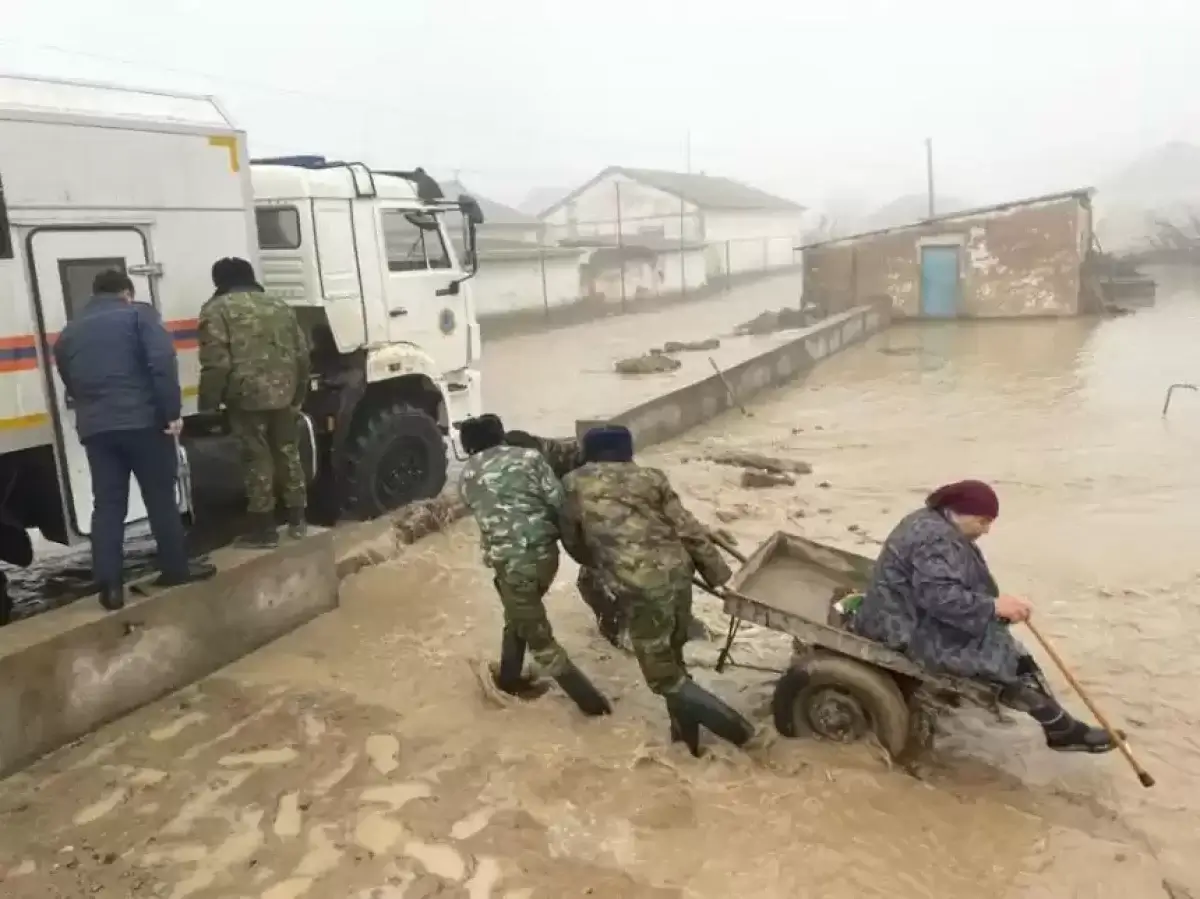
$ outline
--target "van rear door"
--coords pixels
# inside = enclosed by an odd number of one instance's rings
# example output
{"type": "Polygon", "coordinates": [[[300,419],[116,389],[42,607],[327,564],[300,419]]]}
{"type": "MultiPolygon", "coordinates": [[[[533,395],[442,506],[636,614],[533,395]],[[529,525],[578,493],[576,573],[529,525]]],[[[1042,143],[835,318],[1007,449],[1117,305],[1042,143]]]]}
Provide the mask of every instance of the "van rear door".
{"type": "MultiPolygon", "coordinates": [[[[51,348],[60,331],[83,307],[90,297],[93,278],[103,270],[116,269],[126,272],[133,281],[138,301],[153,302],[151,286],[145,271],[149,253],[145,233],[133,226],[75,226],[36,228],[28,238],[29,269],[31,273],[48,402],[54,426],[56,459],[70,525],[77,535],[90,535],[93,504],[92,483],[86,454],[75,430],[73,413],[52,359],[51,348]]],[[[135,481],[131,480],[126,524],[146,519],[145,504],[135,481]]],[[[177,497],[182,511],[191,503],[177,482],[177,497]]],[[[194,339],[194,334],[179,334],[179,339],[194,339]]],[[[186,467],[186,458],[180,451],[181,465],[186,467]]]]}

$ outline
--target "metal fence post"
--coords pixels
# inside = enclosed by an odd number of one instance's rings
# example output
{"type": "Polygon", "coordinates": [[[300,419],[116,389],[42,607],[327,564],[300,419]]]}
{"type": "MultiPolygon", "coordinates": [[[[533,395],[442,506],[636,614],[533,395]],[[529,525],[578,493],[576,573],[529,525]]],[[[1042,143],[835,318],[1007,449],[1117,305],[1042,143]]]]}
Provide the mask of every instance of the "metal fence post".
{"type": "Polygon", "coordinates": [[[539,261],[542,293],[543,297],[544,317],[549,320],[550,314],[550,307],[547,280],[545,250],[544,246],[539,246],[539,261]]]}

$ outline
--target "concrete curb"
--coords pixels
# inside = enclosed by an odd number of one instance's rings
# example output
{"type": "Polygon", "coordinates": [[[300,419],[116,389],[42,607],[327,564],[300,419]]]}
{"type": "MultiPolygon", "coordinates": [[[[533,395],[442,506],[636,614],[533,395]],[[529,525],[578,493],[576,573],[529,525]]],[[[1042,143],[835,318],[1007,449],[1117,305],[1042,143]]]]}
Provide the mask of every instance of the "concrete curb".
{"type": "Polygon", "coordinates": [[[467,507],[453,494],[444,493],[436,498],[412,504],[388,516],[335,531],[336,574],[340,582],[364,569],[396,558],[405,546],[410,545],[431,534],[442,531],[467,514],[467,507]]]}
{"type": "Polygon", "coordinates": [[[0,775],[4,775],[122,715],[201,678],[339,605],[332,533],[325,532],[267,553],[233,550],[213,555],[221,570],[213,580],[160,591],[115,613],[104,612],[95,602],[78,603],[11,625],[0,637],[0,775]]]}
{"type": "Polygon", "coordinates": [[[890,301],[863,305],[831,317],[813,326],[797,331],[794,339],[724,370],[724,382],[716,373],[686,384],[632,408],[576,421],[576,435],[581,438],[588,429],[608,423],[626,425],[633,433],[636,446],[642,448],[671,439],[733,407],[726,381],[743,404],[762,391],[802,377],[821,360],[886,328],[892,318],[890,301]]]}

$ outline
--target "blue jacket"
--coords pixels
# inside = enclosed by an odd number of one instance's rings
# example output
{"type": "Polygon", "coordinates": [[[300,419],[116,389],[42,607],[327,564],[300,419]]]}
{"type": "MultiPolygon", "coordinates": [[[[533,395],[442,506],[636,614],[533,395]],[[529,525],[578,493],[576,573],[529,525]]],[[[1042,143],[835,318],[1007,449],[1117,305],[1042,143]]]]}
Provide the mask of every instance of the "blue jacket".
{"type": "Polygon", "coordinates": [[[103,432],[161,428],[181,417],[182,398],[174,343],[155,307],[139,302],[127,303],[119,296],[97,295],[88,302],[79,316],[65,326],[53,348],[56,366],[74,407],[77,430],[81,441],[103,432]]]}

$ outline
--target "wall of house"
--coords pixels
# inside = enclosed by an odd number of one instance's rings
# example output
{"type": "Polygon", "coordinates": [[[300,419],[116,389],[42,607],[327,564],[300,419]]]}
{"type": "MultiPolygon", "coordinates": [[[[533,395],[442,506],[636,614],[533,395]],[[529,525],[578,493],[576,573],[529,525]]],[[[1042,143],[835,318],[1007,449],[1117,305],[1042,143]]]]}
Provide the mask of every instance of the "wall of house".
{"type": "Polygon", "coordinates": [[[960,313],[963,317],[1061,316],[1079,314],[1083,263],[1091,242],[1091,214],[1081,199],[1070,197],[1023,205],[828,243],[803,250],[804,296],[835,311],[849,309],[870,298],[888,296],[898,317],[921,315],[921,247],[927,245],[953,245],[959,247],[960,313]]]}
{"type": "MultiPolygon", "coordinates": [[[[619,194],[621,233],[633,242],[639,232],[662,238],[679,240],[681,228],[681,201],[667,193],[631,180],[621,173],[613,173],[598,181],[544,218],[548,240],[556,243],[562,240],[599,236],[615,236],[617,232],[617,203],[619,194]]],[[[699,240],[701,236],[701,217],[693,205],[684,203],[682,229],[687,240],[699,240]]]]}
{"type": "Polygon", "coordinates": [[[540,242],[542,231],[541,225],[536,223],[524,224],[505,223],[501,224],[490,224],[485,222],[479,229],[480,238],[484,240],[491,238],[507,241],[516,241],[536,244],[540,242]]]}
{"type": "Polygon", "coordinates": [[[547,254],[543,260],[535,257],[506,259],[486,256],[481,260],[479,271],[471,281],[477,316],[485,318],[538,309],[568,305],[577,301],[581,294],[580,275],[579,268],[582,254],[547,254]],[[543,285],[543,261],[545,268],[545,281],[543,285]]]}
{"type": "Polygon", "coordinates": [[[683,293],[685,285],[687,292],[698,292],[706,283],[704,248],[696,247],[681,252],[668,250],[660,252],[653,258],[634,258],[625,260],[622,287],[622,268],[617,261],[584,275],[583,289],[586,295],[611,303],[620,303],[624,294],[626,306],[641,300],[683,293]]]}
{"type": "Polygon", "coordinates": [[[708,265],[710,276],[734,275],[795,265],[800,260],[794,249],[800,242],[806,227],[806,217],[803,211],[709,211],[704,214],[705,240],[719,252],[709,252],[708,265]]]}

